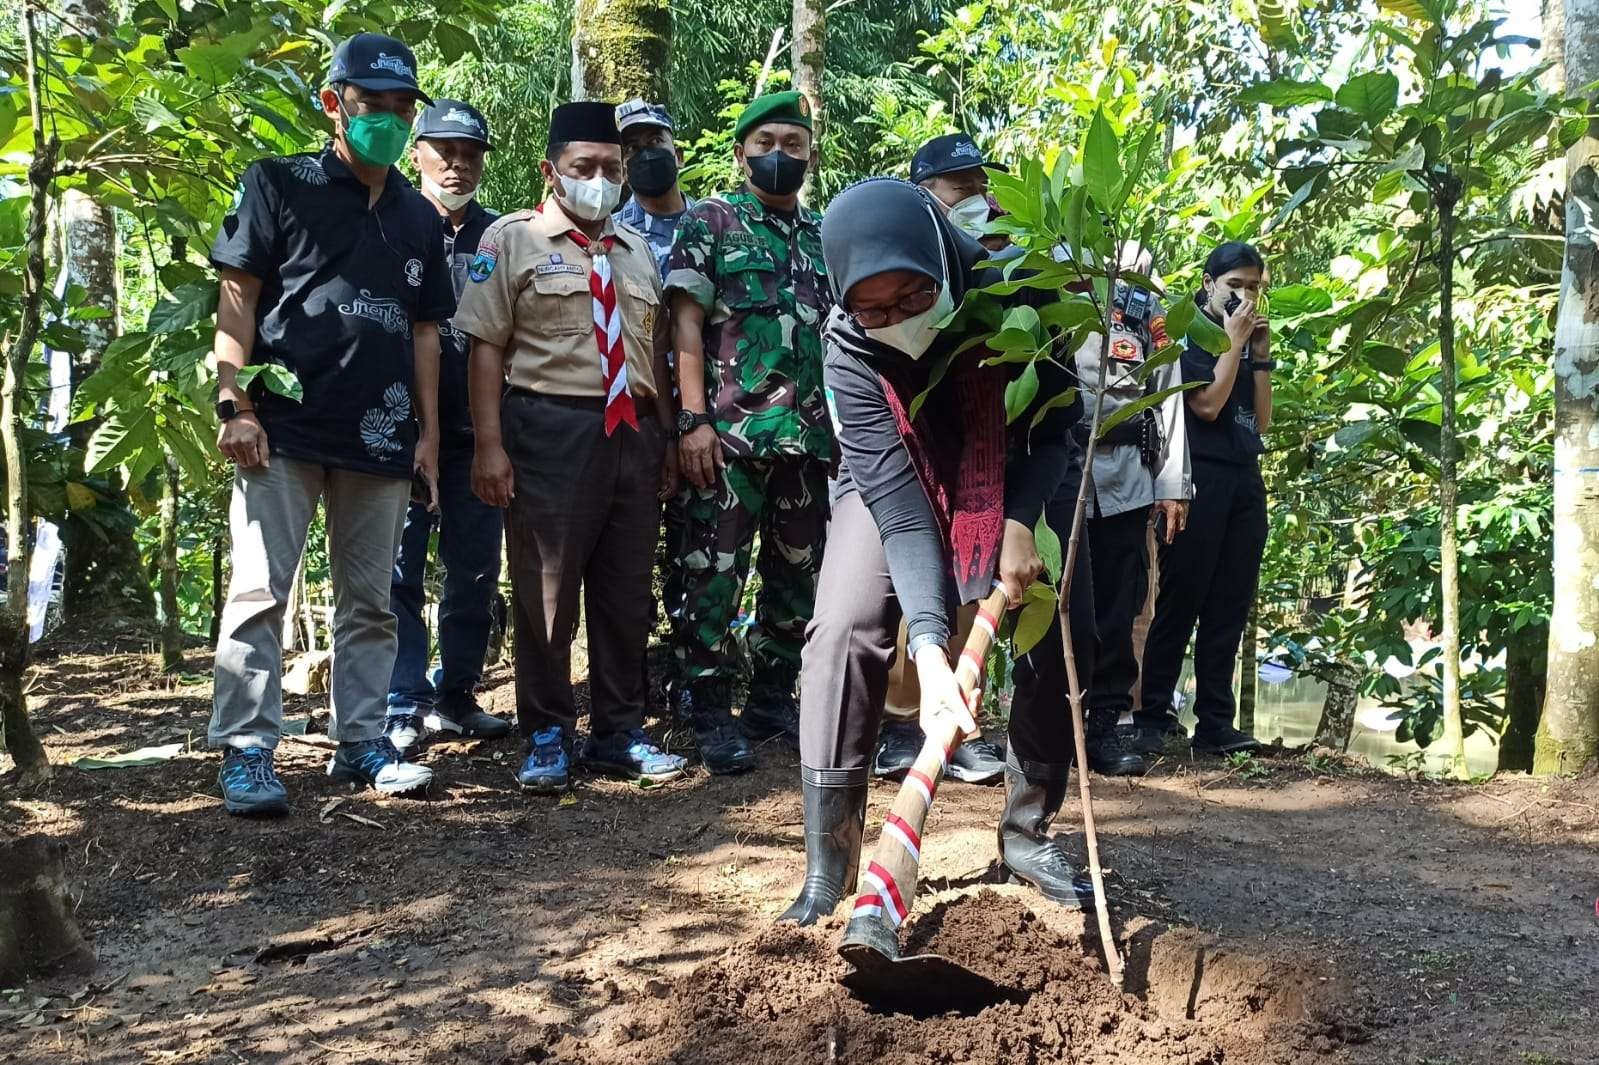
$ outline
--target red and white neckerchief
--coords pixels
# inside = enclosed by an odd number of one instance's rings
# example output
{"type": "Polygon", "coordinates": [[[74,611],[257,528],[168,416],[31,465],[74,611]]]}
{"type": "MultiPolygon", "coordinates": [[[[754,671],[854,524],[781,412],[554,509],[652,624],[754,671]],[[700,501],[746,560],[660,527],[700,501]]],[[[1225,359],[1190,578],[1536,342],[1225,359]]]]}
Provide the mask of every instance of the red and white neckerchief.
{"type": "Polygon", "coordinates": [[[574,227],[567,235],[591,256],[590,288],[593,299],[593,314],[606,398],[604,410],[604,432],[609,437],[618,424],[624,423],[637,431],[638,423],[628,378],[619,311],[612,270],[608,256],[615,240],[614,234],[592,240],[574,227]]]}

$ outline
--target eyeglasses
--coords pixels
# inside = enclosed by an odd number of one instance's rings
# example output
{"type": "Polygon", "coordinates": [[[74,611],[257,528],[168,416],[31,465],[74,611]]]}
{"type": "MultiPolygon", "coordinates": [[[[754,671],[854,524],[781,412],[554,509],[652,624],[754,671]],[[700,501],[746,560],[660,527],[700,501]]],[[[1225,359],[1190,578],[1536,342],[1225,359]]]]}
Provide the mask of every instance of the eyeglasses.
{"type": "Polygon", "coordinates": [[[891,316],[897,311],[908,317],[920,314],[930,309],[936,301],[938,293],[936,288],[915,292],[905,297],[890,307],[876,307],[846,312],[857,326],[864,329],[878,328],[887,325],[891,316]]]}

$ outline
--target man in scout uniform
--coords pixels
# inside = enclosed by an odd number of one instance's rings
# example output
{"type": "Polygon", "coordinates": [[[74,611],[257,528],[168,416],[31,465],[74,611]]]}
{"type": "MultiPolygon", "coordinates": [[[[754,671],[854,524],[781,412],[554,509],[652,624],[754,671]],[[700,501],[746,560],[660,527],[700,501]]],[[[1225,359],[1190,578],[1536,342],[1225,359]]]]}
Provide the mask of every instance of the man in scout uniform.
{"type": "Polygon", "coordinates": [[[210,254],[222,277],[214,352],[218,367],[219,451],[236,465],[231,508],[232,575],[216,651],[214,707],[208,742],[226,750],[219,782],[227,811],[242,814],[287,813],[287,795],[272,766],[281,727],[281,619],[317,502],[325,505],[335,608],[330,737],[339,742],[328,773],[394,793],[423,789],[432,778],[428,768],[407,763],[384,734],[384,704],[396,652],[396,621],[389,608],[394,553],[413,491],[434,502],[440,429],[437,411],[439,327],[454,311],[438,212],[393,166],[406,149],[419,91],[411,50],[392,37],[362,32],[338,47],[319,99],[335,133],[323,151],[258,161],[248,169],[210,254]],[[296,379],[304,392],[299,401],[281,395],[296,379]],[[245,367],[260,374],[240,385],[245,367]]]}
{"type": "Polygon", "coordinates": [[[739,607],[755,534],[759,532],[761,590],[748,640],[754,670],[741,724],[750,739],[798,741],[798,708],[794,692],[806,624],[810,619],[827,515],[826,480],[832,445],[821,386],[822,356],[819,331],[830,305],[819,239],[820,216],[800,205],[798,193],[816,158],[808,102],[799,91],[762,96],[748,106],[736,123],[734,155],[747,180],[738,191],[699,202],[683,219],[670,258],[666,284],[672,303],[681,412],[678,417],[683,477],[689,482],[685,539],[683,617],[676,652],[683,683],[676,709],[691,723],[705,766],[713,773],[739,772],[754,766],[754,752],[731,718],[731,679],[738,657],[730,627],[739,607]]]}
{"type": "MultiPolygon", "coordinates": [[[[448,323],[440,325],[441,348],[438,404],[441,433],[439,457],[439,555],[446,572],[438,615],[440,668],[437,688],[428,676],[430,638],[423,614],[428,547],[436,516],[423,502],[411,503],[394,568],[390,600],[398,623],[398,649],[389,688],[386,732],[397,748],[405,752],[425,734],[445,738],[498,738],[509,733],[510,724],[483,711],[475,701],[491,626],[491,610],[498,591],[503,524],[501,511],[480,501],[471,490],[473,439],[467,391],[468,337],[448,323]]],[[[468,103],[440,99],[419,116],[411,157],[421,180],[422,192],[444,221],[444,259],[456,296],[461,293],[483,232],[497,216],[480,205],[476,198],[490,141],[484,116],[468,103]]]]}
{"type": "Polygon", "coordinates": [[[676,489],[676,465],[665,363],[669,334],[655,260],[642,234],[611,222],[621,192],[623,168],[614,105],[583,101],[561,105],[552,112],[543,178],[551,193],[539,207],[502,216],[483,234],[453,326],[472,336],[470,388],[475,440],[473,488],[487,504],[508,508],[508,541],[514,603],[517,715],[531,748],[516,777],[529,790],[552,793],[568,787],[577,712],[570,677],[570,652],[581,605],[587,623],[592,721],[583,760],[603,769],[657,782],[682,775],[683,759],[663,753],[643,732],[643,662],[653,606],[651,576],[661,500],[676,489]]]}
{"type": "MultiPolygon", "coordinates": [[[[1098,645],[1091,676],[1085,680],[1086,745],[1090,769],[1108,775],[1142,774],[1148,767],[1144,757],[1128,745],[1116,722],[1132,708],[1133,690],[1140,673],[1134,642],[1134,623],[1147,597],[1147,529],[1154,519],[1158,537],[1168,545],[1184,525],[1192,489],[1181,391],[1115,426],[1096,443],[1086,522],[1092,567],[1098,645]]],[[[1149,290],[1120,281],[1115,294],[1104,391],[1099,395],[1102,422],[1144,396],[1178,386],[1182,368],[1174,361],[1141,377],[1143,362],[1168,343],[1163,309],[1149,290]]],[[[1090,335],[1076,353],[1076,369],[1090,417],[1100,374],[1102,336],[1090,335]]],[[[1153,257],[1130,241],[1121,254],[1123,268],[1148,275],[1153,257]]],[[[1078,441],[1088,446],[1088,417],[1077,424],[1078,441]]]]}

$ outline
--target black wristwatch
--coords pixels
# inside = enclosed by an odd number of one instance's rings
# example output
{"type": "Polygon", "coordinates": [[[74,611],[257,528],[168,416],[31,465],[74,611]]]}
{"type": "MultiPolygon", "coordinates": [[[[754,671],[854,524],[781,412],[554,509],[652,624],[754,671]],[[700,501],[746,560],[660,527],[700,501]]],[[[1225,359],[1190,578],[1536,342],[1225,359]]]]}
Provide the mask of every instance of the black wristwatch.
{"type": "Polygon", "coordinates": [[[1255,360],[1251,359],[1249,363],[1251,371],[1263,371],[1268,372],[1274,370],[1277,365],[1275,361],[1270,359],[1260,360],[1255,360]]]}
{"type": "Polygon", "coordinates": [[[714,425],[714,420],[709,414],[698,413],[683,409],[676,414],[676,425],[679,436],[685,435],[702,425],[714,425]]]}
{"type": "Polygon", "coordinates": [[[242,414],[255,412],[253,407],[240,408],[234,400],[219,400],[215,405],[215,410],[219,422],[226,422],[242,414]]]}

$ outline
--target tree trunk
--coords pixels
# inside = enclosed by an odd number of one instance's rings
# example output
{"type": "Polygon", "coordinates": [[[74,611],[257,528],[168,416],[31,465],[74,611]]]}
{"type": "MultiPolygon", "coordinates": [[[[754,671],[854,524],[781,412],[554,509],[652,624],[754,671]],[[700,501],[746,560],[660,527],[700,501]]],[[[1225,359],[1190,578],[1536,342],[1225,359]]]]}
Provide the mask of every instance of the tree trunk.
{"type": "Polygon", "coordinates": [[[572,54],[572,99],[622,101],[637,97],[668,106],[673,25],[669,0],[576,0],[573,12],[572,54]]]}
{"type": "Polygon", "coordinates": [[[1323,746],[1346,752],[1350,743],[1357,704],[1360,674],[1358,668],[1348,662],[1338,661],[1332,666],[1327,675],[1327,690],[1321,715],[1313,742],[1317,746],[1323,746]]]}
{"type": "Polygon", "coordinates": [[[91,971],[95,965],[95,954],[82,937],[73,915],[73,901],[67,889],[63,860],[64,844],[47,836],[36,834],[0,843],[0,982],[9,987],[20,987],[30,975],[52,969],[68,969],[81,972],[91,971]]]}
{"type": "Polygon", "coordinates": [[[23,44],[34,149],[28,171],[30,197],[25,222],[25,265],[21,314],[11,349],[5,353],[3,384],[0,388],[0,440],[6,463],[6,515],[7,585],[0,617],[0,733],[26,784],[46,781],[51,775],[49,761],[28,720],[24,682],[29,659],[27,600],[30,555],[31,516],[28,509],[27,465],[21,437],[29,412],[25,389],[26,368],[39,333],[45,286],[45,245],[49,191],[59,144],[54,136],[46,140],[41,111],[40,79],[36,59],[34,8],[25,5],[22,18],[23,44]]]}
{"type": "Polygon", "coordinates": [[[158,563],[160,579],[161,630],[160,639],[163,672],[181,673],[184,666],[184,637],[178,591],[178,512],[181,488],[181,473],[176,459],[169,453],[164,461],[164,488],[160,505],[160,538],[158,563]]]}
{"type": "MultiPolygon", "coordinates": [[[[156,606],[134,533],[138,520],[132,516],[121,477],[113,471],[92,514],[95,524],[79,512],[69,512],[61,531],[64,554],[62,609],[64,618],[123,618],[148,623],[156,618],[156,606]]],[[[84,323],[85,351],[75,359],[72,378],[74,388],[98,369],[107,346],[118,334],[118,235],[113,211],[76,189],[66,189],[61,196],[59,224],[63,265],[68,281],[85,289],[84,304],[109,312],[107,316],[84,323]]],[[[57,28],[62,36],[99,37],[112,22],[107,0],[65,0],[57,28]]],[[[81,450],[100,422],[93,420],[73,424],[69,431],[78,455],[67,479],[82,481],[81,450]]]]}
{"type": "MultiPolygon", "coordinates": [[[[826,28],[826,0],[792,0],[792,33],[791,56],[794,88],[804,93],[810,105],[813,125],[813,143],[820,145],[825,123],[825,97],[823,89],[826,28]]],[[[807,176],[802,196],[808,200],[814,171],[807,176]]]]}
{"type": "Polygon", "coordinates": [[[1452,296],[1454,253],[1455,210],[1460,192],[1460,180],[1450,171],[1435,178],[1435,193],[1440,213],[1439,228],[1441,391],[1440,474],[1440,558],[1441,580],[1442,707],[1445,749],[1450,761],[1450,774],[1460,780],[1468,778],[1464,754],[1464,734],[1460,696],[1461,643],[1458,577],[1456,390],[1457,375],[1452,296]]]}
{"type": "MultiPolygon", "coordinates": [[[[1547,664],[1548,689],[1536,740],[1533,771],[1539,774],[1575,774],[1599,754],[1599,230],[1591,220],[1599,209],[1599,175],[1592,160],[1599,156],[1599,130],[1591,122],[1587,134],[1572,147],[1567,157],[1566,245],[1556,330],[1554,360],[1556,420],[1555,426],[1553,568],[1556,575],[1547,664]]],[[[1576,91],[1599,78],[1599,0],[1565,0],[1564,65],[1567,91],[1576,91]]]]}
{"type": "Polygon", "coordinates": [[[1498,770],[1506,772],[1527,772],[1533,768],[1535,739],[1547,681],[1546,670],[1547,663],[1548,631],[1542,626],[1527,626],[1506,638],[1505,696],[1506,724],[1498,748],[1498,770]]]}
{"type": "Polygon", "coordinates": [[[1259,667],[1256,660],[1258,645],[1258,606],[1252,603],[1241,640],[1238,665],[1240,676],[1240,686],[1237,719],[1237,727],[1245,732],[1253,733],[1255,728],[1255,715],[1257,700],[1259,667]]]}

